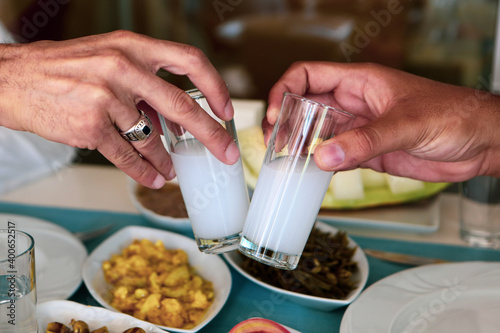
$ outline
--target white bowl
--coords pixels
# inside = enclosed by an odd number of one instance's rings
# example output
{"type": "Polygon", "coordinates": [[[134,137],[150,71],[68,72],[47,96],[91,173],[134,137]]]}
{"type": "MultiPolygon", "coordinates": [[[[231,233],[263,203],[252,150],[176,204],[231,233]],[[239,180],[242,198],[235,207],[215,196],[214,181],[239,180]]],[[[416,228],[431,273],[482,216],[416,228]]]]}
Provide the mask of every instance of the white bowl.
{"type": "Polygon", "coordinates": [[[219,256],[204,254],[199,251],[196,243],[193,239],[171,232],[152,228],[133,226],[129,226],[120,230],[101,243],[89,256],[85,262],[83,268],[83,280],[88,290],[98,303],[107,308],[116,311],[110,304],[110,293],[111,287],[105,280],[102,268],[102,263],[110,259],[113,254],[117,254],[132,243],[134,239],[148,239],[152,241],[161,240],[167,248],[176,249],[182,249],[187,253],[190,264],[202,278],[212,282],[214,288],[215,298],[213,303],[208,310],[203,321],[192,329],[182,329],[163,326],[158,326],[163,329],[171,331],[182,332],[196,332],[206,325],[218,314],[228,298],[231,288],[232,283],[231,274],[226,264],[219,256]]]}
{"type": "Polygon", "coordinates": [[[122,332],[130,328],[139,327],[150,333],[167,333],[155,325],[142,321],[131,316],[99,307],[88,306],[78,303],[70,301],[48,301],[37,304],[37,319],[40,332],[45,332],[47,325],[52,322],[59,322],[70,328],[70,323],[72,319],[85,321],[88,324],[91,331],[101,327],[106,326],[110,332],[122,332]]]}
{"type": "MultiPolygon", "coordinates": [[[[147,219],[154,224],[161,227],[169,230],[182,232],[191,230],[191,224],[189,218],[180,218],[163,215],[161,215],[145,207],[141,204],[137,198],[136,191],[138,184],[132,178],[128,178],[128,190],[130,198],[135,208],[147,219]]],[[[177,183],[176,179],[171,181],[177,183]]]]}
{"type": "MultiPolygon", "coordinates": [[[[357,249],[352,259],[358,263],[358,271],[352,276],[358,283],[357,288],[352,291],[346,299],[335,299],[313,296],[290,291],[270,285],[257,279],[245,271],[242,267],[243,259],[241,255],[235,251],[224,254],[224,257],[232,267],[245,277],[257,284],[274,292],[282,295],[292,302],[308,307],[324,311],[332,311],[343,306],[349,305],[361,292],[366,284],[368,278],[369,270],[367,259],[363,251],[352,239],[348,237],[350,247],[356,246],[357,249]]],[[[321,230],[335,234],[338,230],[330,225],[317,221],[315,227],[321,230]]]]}

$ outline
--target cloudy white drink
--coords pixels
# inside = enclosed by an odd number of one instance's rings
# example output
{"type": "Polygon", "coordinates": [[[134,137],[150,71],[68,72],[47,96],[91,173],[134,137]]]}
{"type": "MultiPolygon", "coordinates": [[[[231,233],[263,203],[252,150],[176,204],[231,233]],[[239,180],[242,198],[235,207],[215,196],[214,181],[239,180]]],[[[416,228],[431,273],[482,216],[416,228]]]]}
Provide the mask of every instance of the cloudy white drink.
{"type": "Polygon", "coordinates": [[[293,256],[301,254],[312,228],[333,173],[320,170],[312,158],[307,160],[303,159],[298,160],[293,170],[288,173],[279,172],[286,157],[274,160],[268,164],[264,164],[260,172],[258,181],[242,235],[244,244],[252,243],[254,247],[258,247],[293,256]]]}
{"type": "Polygon", "coordinates": [[[248,195],[243,175],[243,171],[240,158],[234,165],[226,165],[217,159],[199,142],[194,139],[187,142],[179,142],[171,155],[193,230],[197,238],[206,239],[221,239],[228,236],[239,235],[243,227],[249,203],[248,195]]]}

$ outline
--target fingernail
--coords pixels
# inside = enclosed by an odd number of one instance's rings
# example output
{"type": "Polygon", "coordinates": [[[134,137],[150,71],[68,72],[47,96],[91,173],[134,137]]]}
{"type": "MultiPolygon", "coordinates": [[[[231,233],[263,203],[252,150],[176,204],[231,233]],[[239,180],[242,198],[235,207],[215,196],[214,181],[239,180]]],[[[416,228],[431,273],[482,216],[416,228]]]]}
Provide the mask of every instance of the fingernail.
{"type": "Polygon", "coordinates": [[[165,184],[165,178],[160,174],[158,174],[155,179],[152,185],[154,187],[152,188],[158,189],[162,188],[165,184]]]}
{"type": "Polygon", "coordinates": [[[233,106],[231,100],[228,100],[228,102],[225,107],[224,112],[227,119],[228,120],[232,119],[234,115],[234,111],[233,106]]]}
{"type": "Polygon", "coordinates": [[[175,178],[176,177],[176,173],[174,167],[172,166],[170,170],[168,175],[168,179],[171,180],[175,178]]]}
{"type": "Polygon", "coordinates": [[[236,163],[240,156],[239,150],[235,143],[233,141],[227,148],[225,152],[225,156],[229,161],[232,164],[236,163]]]}
{"type": "Polygon", "coordinates": [[[280,108],[272,107],[270,107],[267,112],[267,118],[269,122],[269,123],[274,124],[276,121],[278,117],[280,112],[280,108]]]}
{"type": "Polygon", "coordinates": [[[330,169],[332,169],[339,165],[345,161],[345,153],[343,149],[339,145],[335,144],[330,144],[322,147],[318,147],[318,151],[315,153],[319,155],[319,158],[324,166],[330,169]]]}

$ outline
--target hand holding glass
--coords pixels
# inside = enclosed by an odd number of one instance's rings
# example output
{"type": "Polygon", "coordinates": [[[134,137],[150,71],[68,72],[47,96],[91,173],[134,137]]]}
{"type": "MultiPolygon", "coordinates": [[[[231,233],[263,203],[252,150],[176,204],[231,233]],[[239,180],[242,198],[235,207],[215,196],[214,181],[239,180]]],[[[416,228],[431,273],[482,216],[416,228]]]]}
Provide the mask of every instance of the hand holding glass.
{"type": "MultiPolygon", "coordinates": [[[[171,157],[188,214],[199,249],[206,253],[215,254],[237,249],[249,204],[248,192],[245,183],[241,158],[234,165],[226,165],[213,156],[196,138],[179,125],[160,117],[168,151],[171,157]]],[[[233,120],[224,122],[218,119],[210,109],[204,96],[197,89],[186,92],[207,112],[224,126],[237,144],[236,132],[233,120]]]]}
{"type": "Polygon", "coordinates": [[[320,170],[314,162],[314,149],[322,142],[351,128],[355,117],[348,113],[294,94],[286,93],[282,105],[279,116],[270,139],[244,227],[239,249],[242,253],[256,260],[275,267],[285,269],[295,269],[316,219],[333,173],[320,170]]]}

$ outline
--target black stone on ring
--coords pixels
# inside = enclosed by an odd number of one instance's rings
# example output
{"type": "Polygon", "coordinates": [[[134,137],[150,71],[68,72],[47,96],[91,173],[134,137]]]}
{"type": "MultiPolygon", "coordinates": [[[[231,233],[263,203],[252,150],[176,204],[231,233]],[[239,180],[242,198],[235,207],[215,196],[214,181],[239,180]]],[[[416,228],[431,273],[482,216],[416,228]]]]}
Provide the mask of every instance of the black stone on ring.
{"type": "Polygon", "coordinates": [[[152,123],[146,114],[141,110],[139,110],[141,114],[138,122],[133,126],[129,130],[121,132],[120,133],[123,138],[128,141],[139,141],[148,138],[153,131],[153,127],[152,123]]]}

